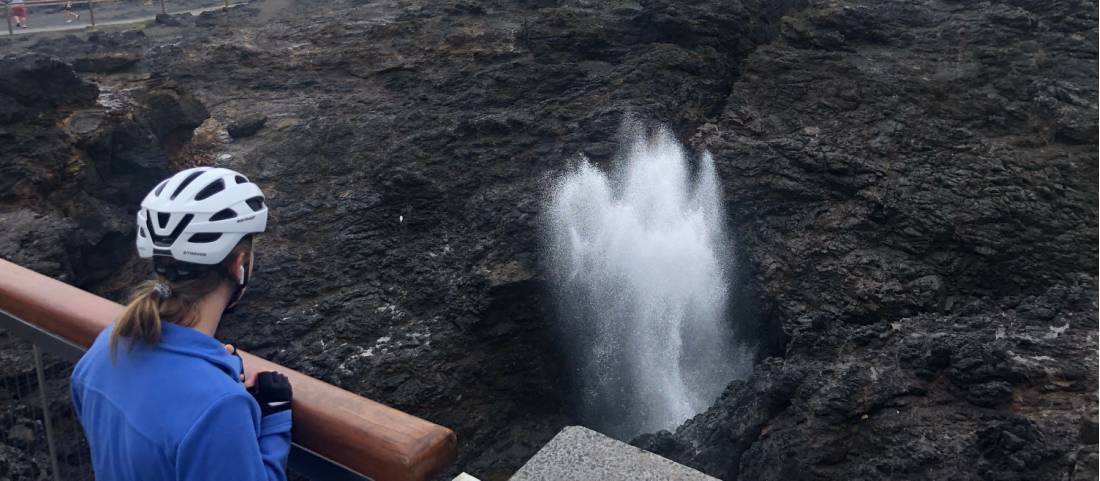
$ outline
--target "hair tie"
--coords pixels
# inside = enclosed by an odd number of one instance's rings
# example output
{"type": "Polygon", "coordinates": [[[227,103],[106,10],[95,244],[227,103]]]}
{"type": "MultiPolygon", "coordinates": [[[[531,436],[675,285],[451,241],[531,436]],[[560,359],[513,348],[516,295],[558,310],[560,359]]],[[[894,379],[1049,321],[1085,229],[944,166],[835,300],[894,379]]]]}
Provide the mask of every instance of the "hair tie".
{"type": "Polygon", "coordinates": [[[171,296],[172,292],[170,286],[165,283],[157,282],[153,287],[154,290],[161,299],[167,299],[171,296]]]}

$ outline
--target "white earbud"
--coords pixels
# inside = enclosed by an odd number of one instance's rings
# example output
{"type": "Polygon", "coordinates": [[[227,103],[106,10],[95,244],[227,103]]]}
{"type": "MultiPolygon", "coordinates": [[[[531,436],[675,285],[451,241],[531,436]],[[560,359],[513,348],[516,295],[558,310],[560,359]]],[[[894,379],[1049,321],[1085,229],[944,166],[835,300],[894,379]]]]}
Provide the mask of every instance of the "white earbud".
{"type": "Polygon", "coordinates": [[[238,281],[239,279],[239,284],[243,285],[245,282],[245,269],[242,265],[239,268],[239,276],[238,281]]]}

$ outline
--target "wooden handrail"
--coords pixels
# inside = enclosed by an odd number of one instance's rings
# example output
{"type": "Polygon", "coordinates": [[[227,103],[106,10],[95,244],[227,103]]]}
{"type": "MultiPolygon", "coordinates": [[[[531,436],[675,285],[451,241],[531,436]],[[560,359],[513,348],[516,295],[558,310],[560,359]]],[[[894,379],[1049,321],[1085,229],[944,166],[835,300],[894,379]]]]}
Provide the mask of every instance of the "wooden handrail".
{"type": "MultiPolygon", "coordinates": [[[[288,376],[294,391],[294,423],[292,435],[296,443],[377,481],[423,481],[453,462],[456,454],[456,436],[451,430],[360,396],[250,354],[241,353],[249,372],[276,370],[288,376]]],[[[90,346],[100,332],[122,313],[123,306],[72,286],[0,259],[0,308],[24,320],[81,346],[90,346]]]]}
{"type": "MultiPolygon", "coordinates": [[[[70,1],[68,0],[25,0],[25,2],[21,4],[12,4],[9,6],[15,6],[20,5],[28,7],[39,6],[45,6],[64,5],[70,1]]],[[[91,0],[72,0],[72,4],[75,6],[80,5],[86,5],[91,0]]],[[[95,4],[116,3],[123,0],[95,0],[95,4]]]]}

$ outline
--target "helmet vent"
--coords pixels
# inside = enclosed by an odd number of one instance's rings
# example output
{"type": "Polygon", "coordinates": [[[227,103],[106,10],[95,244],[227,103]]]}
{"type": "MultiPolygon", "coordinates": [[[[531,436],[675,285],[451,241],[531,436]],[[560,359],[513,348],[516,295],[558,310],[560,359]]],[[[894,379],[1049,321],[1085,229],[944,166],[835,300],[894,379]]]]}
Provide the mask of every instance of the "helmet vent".
{"type": "Polygon", "coordinates": [[[260,211],[263,207],[263,196],[257,196],[246,200],[246,202],[252,210],[256,212],[260,211]]]}
{"type": "Polygon", "coordinates": [[[204,173],[206,171],[197,171],[187,176],[183,181],[176,189],[170,197],[170,200],[174,200],[178,196],[182,190],[188,186],[193,180],[204,173]]]}
{"type": "Polygon", "coordinates": [[[167,228],[168,223],[170,219],[170,213],[157,213],[158,224],[161,229],[167,228]]]}
{"type": "Polygon", "coordinates": [[[161,247],[171,247],[174,242],[193,218],[193,214],[186,214],[173,231],[166,236],[156,235],[156,231],[151,226],[148,226],[154,246],[161,247]]]}
{"type": "Polygon", "coordinates": [[[234,210],[226,208],[214,214],[209,220],[210,222],[231,219],[237,216],[234,210]]]}
{"type": "Polygon", "coordinates": [[[243,184],[248,182],[246,178],[240,175],[236,175],[234,178],[236,184],[243,184]]]}
{"type": "Polygon", "coordinates": [[[169,180],[164,180],[156,189],[154,195],[156,196],[160,196],[164,188],[167,184],[169,180]]]}
{"type": "Polygon", "coordinates": [[[217,233],[198,233],[193,235],[189,238],[189,242],[194,243],[210,243],[218,240],[223,234],[217,233]]]}
{"type": "Polygon", "coordinates": [[[143,227],[139,227],[139,236],[145,238],[143,237],[147,237],[145,229],[143,227]]]}
{"type": "Polygon", "coordinates": [[[196,195],[195,200],[204,200],[224,190],[225,190],[225,183],[221,178],[210,184],[204,188],[196,195]]]}

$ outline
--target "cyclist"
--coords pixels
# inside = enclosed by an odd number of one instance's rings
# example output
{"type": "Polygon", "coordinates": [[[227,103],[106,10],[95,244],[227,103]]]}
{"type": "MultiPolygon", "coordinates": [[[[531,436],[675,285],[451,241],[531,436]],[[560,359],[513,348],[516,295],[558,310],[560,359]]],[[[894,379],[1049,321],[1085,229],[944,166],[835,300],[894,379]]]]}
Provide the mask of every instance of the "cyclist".
{"type": "Polygon", "coordinates": [[[253,235],[265,231],[268,212],[261,189],[238,172],[223,168],[197,167],[180,172],[157,185],[145,198],[137,215],[137,247],[140,257],[152,259],[156,277],[138,286],[120,318],[101,334],[73,370],[71,387],[74,404],[88,439],[96,478],[115,480],[286,480],[285,466],[290,447],[292,389],[284,375],[272,372],[259,373],[246,389],[241,358],[213,337],[224,313],[241,299],[254,268],[253,235]]]}

